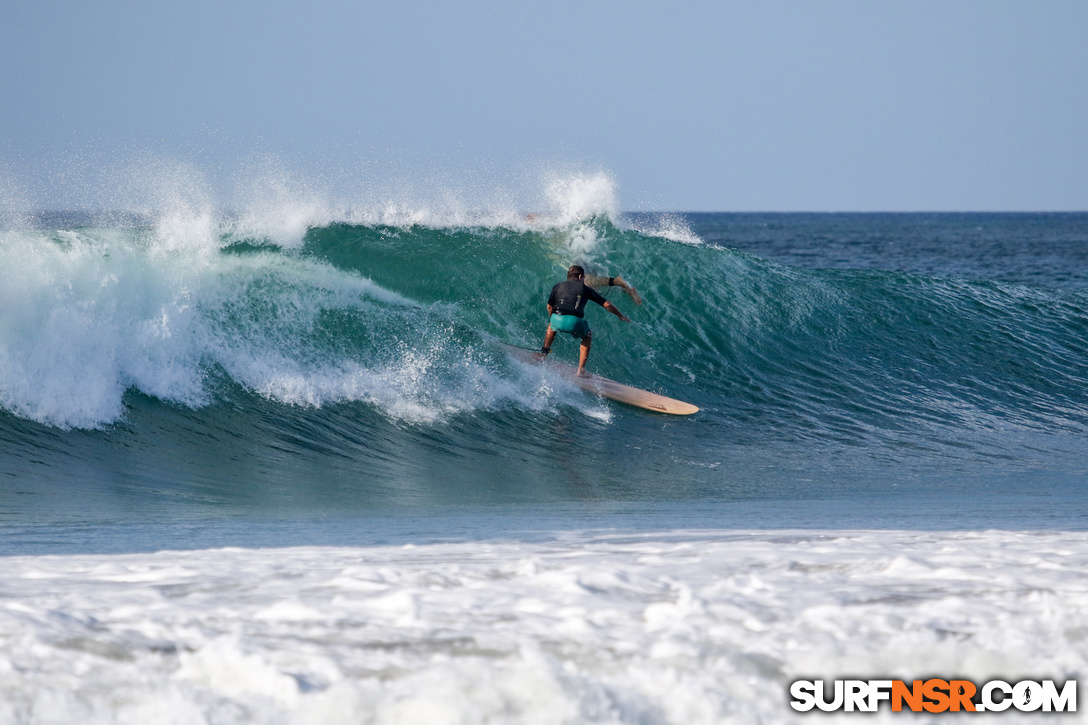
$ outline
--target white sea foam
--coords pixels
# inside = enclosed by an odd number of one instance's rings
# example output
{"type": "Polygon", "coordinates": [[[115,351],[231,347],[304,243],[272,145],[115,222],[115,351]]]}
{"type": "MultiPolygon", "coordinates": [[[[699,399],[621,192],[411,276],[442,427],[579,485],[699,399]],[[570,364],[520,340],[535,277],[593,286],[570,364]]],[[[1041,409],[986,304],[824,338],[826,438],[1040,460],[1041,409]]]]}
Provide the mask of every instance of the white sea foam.
{"type": "Polygon", "coordinates": [[[199,402],[202,392],[188,328],[192,325],[191,284],[199,270],[159,263],[135,243],[116,244],[111,232],[95,237],[76,232],[61,234],[55,239],[29,232],[5,232],[0,239],[0,264],[6,280],[0,292],[0,397],[6,409],[37,421],[65,427],[93,426],[116,419],[122,413],[121,395],[129,385],[138,384],[151,394],[189,403],[199,402]]]}
{"type": "MultiPolygon", "coordinates": [[[[151,555],[14,557],[3,560],[5,574],[0,603],[0,722],[161,723],[233,722],[370,723],[772,723],[797,721],[787,704],[788,683],[799,678],[956,676],[977,681],[1077,677],[1088,665],[1082,640],[1088,628],[1088,535],[1081,533],[954,532],[672,532],[621,536],[571,532],[545,544],[499,541],[395,547],[165,552],[151,555]]],[[[1007,712],[996,717],[1006,723],[1034,721],[1032,715],[1007,712]]],[[[903,720],[885,708],[872,722],[903,720]]]]}
{"type": "Polygon", "coordinates": [[[592,245],[594,238],[584,238],[594,217],[618,218],[620,205],[615,179],[606,172],[563,171],[544,171],[531,181],[521,182],[533,191],[498,188],[481,190],[454,177],[420,185],[406,184],[394,190],[352,200],[345,204],[337,220],[360,224],[404,227],[418,225],[436,228],[497,227],[519,230],[571,230],[572,244],[592,245]]]}
{"type": "Polygon", "coordinates": [[[114,423],[125,415],[124,395],[130,388],[184,406],[201,407],[213,398],[207,371],[216,366],[245,388],[286,404],[317,406],[352,401],[372,403],[394,420],[427,423],[458,413],[501,406],[512,400],[532,407],[577,399],[569,390],[541,399],[542,383],[526,373],[522,384],[474,359],[448,340],[449,311],[441,306],[424,307],[365,278],[313,260],[278,252],[238,255],[213,253],[218,233],[207,230],[200,214],[192,226],[169,219],[146,232],[128,229],[87,229],[53,233],[8,230],[0,232],[0,267],[6,279],[0,290],[0,406],[16,415],[60,428],[95,428],[114,423]],[[373,343],[343,350],[320,343],[321,316],[335,310],[368,327],[373,343]]]}
{"type": "Polygon", "coordinates": [[[273,157],[252,164],[239,174],[235,199],[237,213],[227,227],[234,238],[268,241],[285,248],[298,248],[303,244],[306,233],[310,228],[344,220],[335,210],[327,194],[317,185],[301,178],[297,173],[290,172],[283,162],[273,157]]]}
{"type": "Polygon", "coordinates": [[[674,214],[664,214],[654,214],[651,221],[642,221],[630,224],[633,229],[647,235],[694,246],[704,245],[703,240],[695,233],[684,219],[674,214]]]}
{"type": "Polygon", "coordinates": [[[583,221],[596,216],[603,216],[615,219],[619,212],[616,180],[608,173],[600,172],[591,174],[570,174],[554,175],[546,185],[546,197],[550,216],[556,224],[565,226],[583,221]]]}

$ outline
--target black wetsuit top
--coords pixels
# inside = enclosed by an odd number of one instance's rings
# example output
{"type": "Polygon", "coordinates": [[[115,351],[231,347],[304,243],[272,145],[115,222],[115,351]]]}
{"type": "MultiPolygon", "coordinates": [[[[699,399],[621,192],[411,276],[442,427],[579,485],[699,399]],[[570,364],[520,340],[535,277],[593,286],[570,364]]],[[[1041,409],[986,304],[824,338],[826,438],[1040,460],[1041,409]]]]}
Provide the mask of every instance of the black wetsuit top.
{"type": "Polygon", "coordinates": [[[603,305],[606,300],[595,290],[579,279],[569,279],[554,286],[548,300],[548,304],[556,309],[559,314],[576,316],[580,318],[584,318],[584,310],[587,302],[591,300],[603,305]]]}

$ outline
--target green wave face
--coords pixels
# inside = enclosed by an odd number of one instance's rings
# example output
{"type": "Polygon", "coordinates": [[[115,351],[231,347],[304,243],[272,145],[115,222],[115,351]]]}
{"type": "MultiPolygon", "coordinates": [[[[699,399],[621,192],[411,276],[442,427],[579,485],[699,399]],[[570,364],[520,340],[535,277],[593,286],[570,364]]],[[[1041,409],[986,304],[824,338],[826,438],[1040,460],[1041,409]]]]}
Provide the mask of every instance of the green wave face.
{"type": "MultiPolygon", "coordinates": [[[[4,446],[14,459],[33,469],[25,446],[92,447],[105,460],[129,450],[131,471],[145,469],[164,457],[178,462],[179,478],[216,481],[236,464],[235,478],[253,480],[253,466],[272,481],[366,479],[364,489],[384,500],[513,499],[556,496],[737,495],[772,490],[784,471],[844,470],[842,460],[861,472],[984,461],[1024,468],[1079,460],[1074,441],[1088,429],[1084,373],[1088,303],[1082,290],[880,269],[814,268],[781,263],[702,240],[668,217],[625,218],[596,213],[558,222],[529,219],[431,224],[329,223],[312,226],[295,245],[232,230],[191,238],[139,223],[42,232],[5,232],[0,380],[4,446]],[[602,401],[505,355],[499,342],[537,348],[544,337],[547,293],[573,262],[604,276],[620,275],[639,291],[641,306],[616,286],[601,291],[634,321],[629,326],[595,305],[586,313],[595,332],[590,368],[599,374],[696,404],[701,413],[681,422],[602,401]],[[543,478],[556,484],[525,490],[516,482],[543,478]]],[[[561,336],[553,354],[574,363],[577,343],[561,336]]]]}

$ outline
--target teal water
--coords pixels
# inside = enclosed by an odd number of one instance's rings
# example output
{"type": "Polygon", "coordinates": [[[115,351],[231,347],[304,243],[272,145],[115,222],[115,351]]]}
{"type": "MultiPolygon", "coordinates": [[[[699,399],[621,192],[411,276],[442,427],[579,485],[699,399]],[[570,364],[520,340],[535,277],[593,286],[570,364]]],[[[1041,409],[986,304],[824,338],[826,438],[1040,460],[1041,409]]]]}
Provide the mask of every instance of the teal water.
{"type": "MultiPolygon", "coordinates": [[[[689,504],[728,517],[731,502],[765,512],[834,499],[859,522],[879,523],[893,509],[856,503],[895,497],[924,512],[946,499],[1008,501],[985,515],[1026,525],[1079,524],[1088,449],[1088,253],[1088,214],[947,215],[619,214],[598,212],[570,219],[508,217],[386,222],[349,218],[312,224],[293,237],[255,232],[230,220],[50,215],[2,232],[0,310],[0,520],[11,546],[78,548],[129,525],[151,549],[162,524],[221,534],[236,522],[296,521],[301,531],[332,516],[381,518],[388,511],[491,510],[495,507],[689,504]],[[590,367],[599,374],[697,404],[702,411],[691,418],[671,418],[600,400],[505,356],[499,343],[537,346],[544,336],[546,293],[572,262],[630,281],[645,300],[639,307],[617,287],[605,292],[634,322],[628,326],[598,308],[589,311],[595,342],[590,367]],[[1025,506],[1021,498],[1041,495],[1056,505],[1025,506]],[[60,531],[51,545],[25,532],[60,531]]],[[[573,363],[578,347],[563,338],[555,355],[573,363]]]]}

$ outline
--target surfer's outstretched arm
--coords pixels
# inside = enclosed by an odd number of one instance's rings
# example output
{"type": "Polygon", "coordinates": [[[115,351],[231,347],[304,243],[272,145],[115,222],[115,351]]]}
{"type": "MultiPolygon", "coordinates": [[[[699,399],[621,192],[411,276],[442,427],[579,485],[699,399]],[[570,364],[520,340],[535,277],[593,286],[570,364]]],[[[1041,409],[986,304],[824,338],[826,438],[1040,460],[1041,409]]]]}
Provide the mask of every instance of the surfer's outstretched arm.
{"type": "Polygon", "coordinates": [[[606,300],[603,304],[603,307],[618,317],[622,320],[629,323],[632,321],[625,315],[616,307],[606,300]]]}

